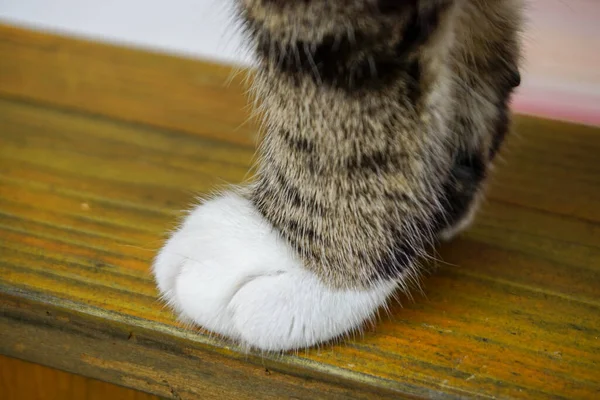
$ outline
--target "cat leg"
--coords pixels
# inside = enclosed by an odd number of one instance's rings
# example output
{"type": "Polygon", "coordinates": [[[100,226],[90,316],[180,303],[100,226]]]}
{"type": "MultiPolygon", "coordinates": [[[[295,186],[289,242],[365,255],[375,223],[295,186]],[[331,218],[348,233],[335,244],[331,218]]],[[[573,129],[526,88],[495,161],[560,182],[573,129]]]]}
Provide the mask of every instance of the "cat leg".
{"type": "Polygon", "coordinates": [[[315,0],[308,2],[276,2],[269,0],[240,0],[241,14],[260,60],[254,85],[268,129],[261,145],[256,187],[246,192],[222,194],[195,208],[163,247],[152,268],[162,296],[185,319],[248,346],[270,352],[308,347],[347,334],[372,318],[398,285],[404,286],[417,275],[418,260],[436,232],[434,219],[442,204],[444,182],[452,170],[452,149],[457,147],[449,127],[455,74],[448,61],[454,43],[455,8],[464,3],[442,0],[431,2],[378,2],[357,0],[349,3],[315,0]]]}
{"type": "Polygon", "coordinates": [[[519,63],[520,53],[519,27],[521,23],[523,2],[519,0],[497,1],[485,2],[465,2],[457,16],[456,43],[451,60],[456,81],[454,105],[455,114],[451,129],[456,135],[453,140],[458,149],[449,179],[444,188],[446,212],[444,224],[438,236],[441,240],[449,240],[468,228],[473,221],[484,197],[484,186],[496,155],[500,149],[510,129],[510,99],[514,90],[520,83],[519,63]]]}

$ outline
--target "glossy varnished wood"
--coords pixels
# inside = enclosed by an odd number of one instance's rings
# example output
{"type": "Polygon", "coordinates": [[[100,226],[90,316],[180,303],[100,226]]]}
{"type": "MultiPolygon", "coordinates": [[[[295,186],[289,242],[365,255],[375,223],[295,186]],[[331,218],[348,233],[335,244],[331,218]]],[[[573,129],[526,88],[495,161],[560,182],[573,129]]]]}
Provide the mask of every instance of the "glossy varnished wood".
{"type": "Polygon", "coordinates": [[[490,196],[474,227],[459,238],[440,247],[438,268],[423,280],[423,291],[392,306],[390,316],[382,316],[378,325],[348,343],[281,356],[240,353],[219,339],[179,325],[159,301],[149,273],[150,262],[166,233],[195,198],[225,184],[241,182],[253,161],[255,129],[247,124],[240,81],[223,86],[231,71],[223,67],[3,27],[0,31],[0,294],[0,353],[173,398],[396,398],[403,396],[438,398],[468,397],[593,399],[600,396],[600,129],[520,117],[490,184],[490,196]]]}

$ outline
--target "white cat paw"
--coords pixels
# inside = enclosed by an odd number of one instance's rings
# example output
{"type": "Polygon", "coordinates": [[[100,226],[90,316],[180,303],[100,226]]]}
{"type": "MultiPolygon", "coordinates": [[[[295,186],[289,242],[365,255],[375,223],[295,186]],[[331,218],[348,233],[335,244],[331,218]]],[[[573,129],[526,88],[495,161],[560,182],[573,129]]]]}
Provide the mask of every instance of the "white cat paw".
{"type": "Polygon", "coordinates": [[[193,210],[165,245],[156,258],[153,269],[158,288],[165,299],[182,317],[210,330],[252,347],[269,351],[277,351],[304,348],[332,339],[358,328],[382,306],[395,287],[393,282],[382,283],[368,290],[333,290],[320,281],[317,276],[304,268],[295,254],[256,210],[250,201],[231,193],[209,201],[193,210]]]}

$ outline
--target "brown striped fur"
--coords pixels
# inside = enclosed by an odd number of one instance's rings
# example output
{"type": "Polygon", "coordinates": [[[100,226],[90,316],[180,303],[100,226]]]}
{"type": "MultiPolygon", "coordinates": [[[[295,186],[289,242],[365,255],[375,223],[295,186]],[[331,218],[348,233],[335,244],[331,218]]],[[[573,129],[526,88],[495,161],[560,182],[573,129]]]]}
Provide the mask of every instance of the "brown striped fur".
{"type": "Polygon", "coordinates": [[[255,205],[300,255],[306,267],[319,275],[324,281],[336,287],[365,287],[378,280],[414,277],[419,263],[442,233],[460,225],[475,208],[492,161],[509,126],[507,103],[514,87],[518,85],[519,37],[521,6],[519,0],[432,0],[428,1],[356,0],[239,0],[239,13],[260,62],[253,88],[265,119],[266,133],[260,148],[260,163],[250,195],[255,205]]]}

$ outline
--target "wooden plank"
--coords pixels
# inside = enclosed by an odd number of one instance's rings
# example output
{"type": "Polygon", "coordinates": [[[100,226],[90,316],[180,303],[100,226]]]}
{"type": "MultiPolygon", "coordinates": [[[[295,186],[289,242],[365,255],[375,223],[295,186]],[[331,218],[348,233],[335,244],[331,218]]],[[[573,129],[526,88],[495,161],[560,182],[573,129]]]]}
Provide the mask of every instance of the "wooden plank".
{"type": "Polygon", "coordinates": [[[139,319],[134,316],[34,293],[30,290],[13,290],[0,286],[3,293],[0,301],[3,311],[0,327],[6,336],[0,346],[0,353],[50,366],[59,369],[134,388],[164,397],[178,399],[277,399],[288,398],[311,399],[392,399],[398,397],[388,390],[366,385],[360,381],[328,375],[321,375],[298,362],[294,365],[287,365],[275,359],[268,360],[236,354],[226,347],[218,347],[195,332],[139,319]]]}
{"type": "Polygon", "coordinates": [[[77,375],[12,358],[0,356],[0,397],[4,400],[103,400],[107,399],[116,400],[160,400],[157,396],[152,395],[77,375]]]}
{"type": "MultiPolygon", "coordinates": [[[[181,326],[158,302],[149,271],[149,262],[178,215],[194,201],[195,194],[204,194],[223,184],[242,182],[252,161],[253,150],[236,130],[221,140],[217,134],[221,116],[211,113],[201,114],[207,133],[165,129],[152,122],[133,123],[101,113],[87,114],[59,101],[58,107],[50,106],[51,90],[47,99],[0,90],[0,298],[2,305],[0,352],[164,396],[196,397],[273,398],[393,398],[402,395],[424,398],[478,397],[591,399],[600,397],[600,213],[597,206],[600,199],[600,129],[520,117],[492,183],[490,197],[474,228],[440,249],[438,270],[423,280],[423,292],[391,308],[391,313],[363,335],[341,345],[327,345],[297,354],[244,356],[218,338],[181,326]]],[[[231,112],[231,126],[246,118],[231,112]]],[[[162,67],[177,70],[176,61],[162,67]]]]}
{"type": "Polygon", "coordinates": [[[241,144],[254,144],[256,127],[248,121],[246,97],[240,89],[241,81],[248,75],[242,70],[232,71],[231,67],[147,52],[134,50],[42,33],[0,24],[0,94],[27,98],[135,122],[147,123],[174,130],[180,130],[241,144]],[[209,125],[205,122],[208,117],[213,122],[209,125]]]}

